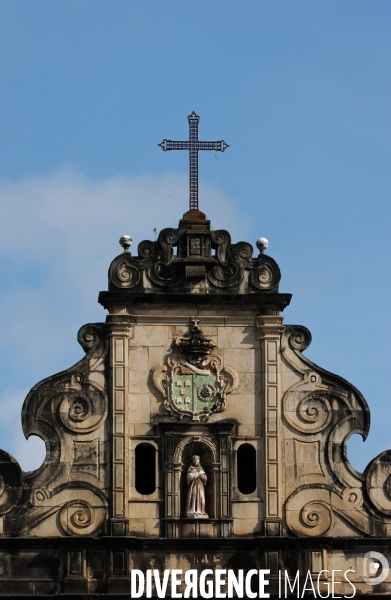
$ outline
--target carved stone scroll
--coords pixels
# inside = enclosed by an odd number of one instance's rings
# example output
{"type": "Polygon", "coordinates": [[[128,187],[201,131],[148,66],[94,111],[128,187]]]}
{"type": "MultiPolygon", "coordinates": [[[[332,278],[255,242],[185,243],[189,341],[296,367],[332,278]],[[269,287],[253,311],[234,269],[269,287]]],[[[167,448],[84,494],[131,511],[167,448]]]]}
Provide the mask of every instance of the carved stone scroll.
{"type": "Polygon", "coordinates": [[[253,247],[247,242],[232,244],[230,235],[226,230],[211,231],[209,221],[198,221],[195,236],[190,216],[180,222],[178,229],[169,228],[161,230],[156,242],[145,240],[138,245],[138,256],[133,256],[130,252],[126,251],[114,259],[109,270],[109,284],[111,290],[153,291],[163,293],[192,292],[192,284],[197,280],[202,281],[205,289],[252,294],[263,292],[276,292],[281,277],[278,265],[271,257],[262,253],[257,257],[253,257],[253,247]],[[177,256],[173,250],[178,247],[177,256]]]}
{"type": "Polygon", "coordinates": [[[301,374],[301,380],[288,388],[283,397],[283,418],[287,428],[294,433],[293,448],[301,455],[296,460],[293,472],[296,479],[291,481],[287,478],[286,485],[294,491],[288,496],[285,505],[287,527],[298,536],[359,536],[363,534],[371,536],[389,535],[391,530],[391,451],[384,452],[369,464],[364,475],[354,470],[347,458],[347,443],[351,434],[358,433],[365,439],[369,428],[369,412],[366,402],[358,390],[345,380],[320,368],[302,354],[312,340],[309,331],[300,326],[287,326],[280,337],[283,360],[301,374]],[[305,444],[314,451],[304,450],[305,444]]]}
{"type": "Polygon", "coordinates": [[[78,333],[78,340],[86,353],[85,357],[72,367],[37,384],[26,397],[22,412],[22,423],[25,436],[36,435],[45,440],[47,451],[46,458],[41,467],[33,472],[23,473],[15,460],[4,452],[0,452],[0,507],[3,518],[3,530],[5,535],[41,535],[50,536],[73,535],[96,535],[101,532],[107,517],[107,475],[103,465],[105,461],[99,450],[99,440],[104,441],[107,435],[105,428],[108,409],[105,360],[108,350],[106,326],[99,323],[83,326],[78,333]],[[101,463],[103,476],[99,472],[101,463]]]}

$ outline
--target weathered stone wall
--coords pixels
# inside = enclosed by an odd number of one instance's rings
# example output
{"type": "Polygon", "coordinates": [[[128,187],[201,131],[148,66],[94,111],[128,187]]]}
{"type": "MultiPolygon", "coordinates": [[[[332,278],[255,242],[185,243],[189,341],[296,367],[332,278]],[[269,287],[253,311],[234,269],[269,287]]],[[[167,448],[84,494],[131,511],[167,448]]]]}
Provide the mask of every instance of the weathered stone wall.
{"type": "MultiPolygon", "coordinates": [[[[332,580],[334,580],[334,597],[352,597],[354,590],[344,577],[345,571],[352,570],[346,575],[356,589],[356,595],[389,594],[391,590],[391,579],[390,575],[380,584],[373,586],[363,580],[363,576],[368,570],[364,565],[365,555],[373,549],[373,542],[369,539],[318,538],[314,541],[307,538],[269,538],[218,540],[194,539],[190,546],[188,540],[144,540],[127,537],[74,538],[13,539],[0,540],[0,598],[23,598],[60,596],[70,600],[80,595],[104,594],[110,600],[130,596],[132,572],[136,568],[145,574],[148,569],[158,569],[162,575],[165,569],[178,569],[183,571],[179,577],[183,582],[185,572],[193,568],[200,575],[205,569],[232,569],[236,575],[242,569],[245,578],[250,570],[268,569],[270,573],[266,577],[270,584],[264,589],[273,598],[286,597],[297,598],[299,589],[299,597],[311,598],[318,597],[318,588],[324,597],[332,597],[332,580]],[[299,571],[298,585],[285,596],[284,581],[285,569],[292,585],[299,571]],[[316,595],[311,591],[309,579],[313,582],[316,595]],[[279,577],[282,584],[279,592],[279,577]]],[[[375,548],[391,562],[390,540],[378,538],[375,548]]],[[[171,597],[171,577],[169,577],[166,598],[171,597]]],[[[253,590],[257,591],[257,577],[253,576],[253,590]]],[[[184,591],[185,584],[178,588],[178,592],[184,591]]],[[[157,598],[156,591],[153,585],[153,598],[157,598]]]]}
{"type": "MultiPolygon", "coordinates": [[[[220,357],[223,365],[234,369],[238,378],[237,388],[228,394],[224,411],[209,416],[208,424],[229,419],[235,422],[235,434],[232,439],[233,452],[244,440],[256,448],[259,464],[263,454],[262,377],[261,343],[256,325],[256,311],[232,311],[227,316],[226,311],[208,308],[198,310],[194,308],[146,308],[133,313],[134,323],[129,341],[129,408],[128,417],[130,444],[130,531],[136,535],[159,536],[159,504],[164,498],[164,464],[159,461],[156,493],[143,501],[134,486],[134,450],[138,442],[150,439],[161,449],[161,440],[156,439],[156,425],[160,420],[176,422],[177,418],[170,418],[164,406],[162,395],[151,384],[151,371],[157,364],[162,363],[172,352],[173,340],[186,334],[189,328],[189,318],[198,312],[203,333],[216,347],[215,354],[220,357]]],[[[262,478],[258,477],[257,488],[248,498],[239,492],[235,475],[235,461],[232,457],[232,501],[233,535],[251,535],[260,530],[263,516],[262,491],[262,478]]]]}

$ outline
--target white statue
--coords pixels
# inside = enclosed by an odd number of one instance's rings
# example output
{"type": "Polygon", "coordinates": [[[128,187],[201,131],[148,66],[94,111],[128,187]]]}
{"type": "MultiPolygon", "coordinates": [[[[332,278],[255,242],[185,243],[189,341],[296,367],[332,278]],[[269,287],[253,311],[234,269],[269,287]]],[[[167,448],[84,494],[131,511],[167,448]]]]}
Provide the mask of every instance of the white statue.
{"type": "Polygon", "coordinates": [[[205,485],[207,481],[207,477],[203,468],[200,462],[200,457],[197,455],[192,455],[191,464],[188,469],[186,481],[188,488],[186,504],[186,518],[209,518],[205,510],[205,485]]]}

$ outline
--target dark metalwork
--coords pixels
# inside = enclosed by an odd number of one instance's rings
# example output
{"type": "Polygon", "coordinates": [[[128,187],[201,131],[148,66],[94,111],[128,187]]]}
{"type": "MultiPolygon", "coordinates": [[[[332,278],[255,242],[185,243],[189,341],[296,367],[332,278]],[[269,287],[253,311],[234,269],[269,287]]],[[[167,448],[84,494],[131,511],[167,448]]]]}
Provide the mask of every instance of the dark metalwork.
{"type": "Polygon", "coordinates": [[[189,200],[190,210],[198,210],[198,150],[212,150],[224,152],[229,146],[224,140],[211,142],[201,141],[198,140],[198,126],[200,118],[194,111],[188,116],[189,128],[189,141],[175,141],[164,139],[159,145],[164,151],[173,150],[189,150],[190,154],[189,184],[190,196],[189,200]]]}

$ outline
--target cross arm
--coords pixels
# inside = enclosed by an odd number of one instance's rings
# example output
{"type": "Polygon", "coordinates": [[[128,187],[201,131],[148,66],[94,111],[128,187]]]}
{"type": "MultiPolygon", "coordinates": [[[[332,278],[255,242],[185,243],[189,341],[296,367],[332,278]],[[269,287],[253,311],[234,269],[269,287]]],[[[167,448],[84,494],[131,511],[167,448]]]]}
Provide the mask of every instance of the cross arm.
{"type": "Polygon", "coordinates": [[[165,139],[157,146],[162,147],[163,151],[176,150],[190,150],[190,142],[188,141],[174,141],[165,139]]]}
{"type": "Polygon", "coordinates": [[[224,152],[225,149],[229,147],[230,146],[224,142],[226,141],[222,140],[221,141],[209,142],[197,141],[196,146],[197,150],[212,150],[224,152]]]}
{"type": "Polygon", "coordinates": [[[164,151],[175,150],[212,150],[224,152],[225,149],[229,147],[224,140],[212,142],[194,141],[175,141],[164,139],[158,146],[162,148],[164,151]]]}

